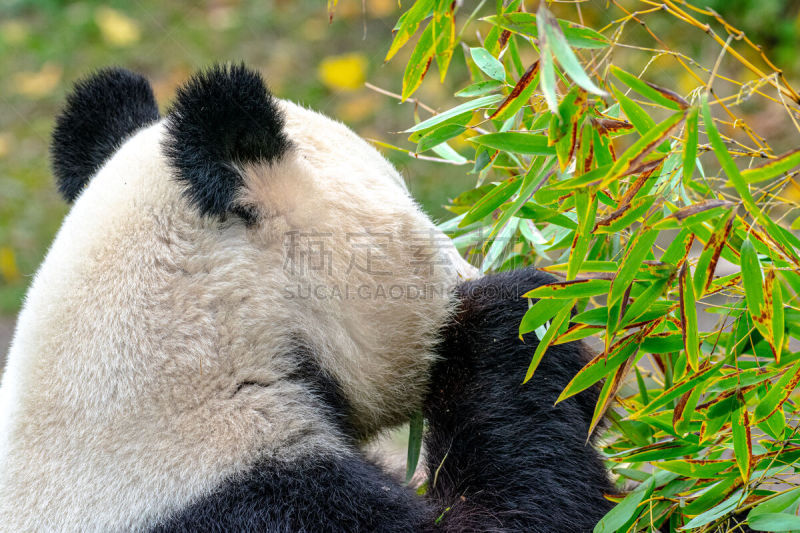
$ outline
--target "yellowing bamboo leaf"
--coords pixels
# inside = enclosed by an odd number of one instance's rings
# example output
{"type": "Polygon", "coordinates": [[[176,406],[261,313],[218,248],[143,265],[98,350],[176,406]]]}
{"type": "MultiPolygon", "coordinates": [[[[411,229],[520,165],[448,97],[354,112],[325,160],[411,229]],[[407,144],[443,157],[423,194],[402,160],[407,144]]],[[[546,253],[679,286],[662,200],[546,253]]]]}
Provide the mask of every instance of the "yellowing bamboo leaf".
{"type": "Polygon", "coordinates": [[[395,36],[384,61],[388,61],[404,46],[417,30],[420,24],[432,9],[434,4],[434,0],[416,0],[411,8],[399,18],[397,25],[394,27],[395,36]]]}

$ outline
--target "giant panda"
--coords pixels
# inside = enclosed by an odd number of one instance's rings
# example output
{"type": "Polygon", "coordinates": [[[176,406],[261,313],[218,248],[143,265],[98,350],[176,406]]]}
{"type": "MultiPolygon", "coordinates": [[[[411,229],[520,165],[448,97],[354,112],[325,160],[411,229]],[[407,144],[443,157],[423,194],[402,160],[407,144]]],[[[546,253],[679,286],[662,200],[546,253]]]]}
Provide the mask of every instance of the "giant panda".
{"type": "Polygon", "coordinates": [[[104,69],[77,83],[56,123],[50,155],[59,190],[72,206],[25,298],[0,388],[0,528],[4,531],[388,531],[589,531],[611,505],[604,496],[613,490],[599,454],[585,441],[596,393],[592,390],[553,407],[557,394],[587,359],[585,349],[577,342],[551,348],[531,382],[523,386],[519,380],[537,343],[535,337],[517,338],[517,326],[529,303],[521,295],[550,279],[534,269],[476,278],[411,198],[399,174],[378,152],[340,123],[270,94],[259,73],[237,64],[215,66],[196,74],[182,86],[166,116],[161,118],[147,79],[121,68],[104,69]],[[421,409],[429,424],[425,435],[427,490],[421,496],[367,459],[361,446],[383,429],[398,425],[421,409]]]}

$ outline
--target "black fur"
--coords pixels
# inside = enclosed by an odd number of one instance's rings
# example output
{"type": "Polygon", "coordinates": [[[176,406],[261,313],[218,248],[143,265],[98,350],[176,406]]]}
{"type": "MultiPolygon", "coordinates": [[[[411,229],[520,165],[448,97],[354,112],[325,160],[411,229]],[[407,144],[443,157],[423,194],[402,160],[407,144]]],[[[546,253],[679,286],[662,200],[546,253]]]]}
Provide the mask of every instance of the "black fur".
{"type": "Polygon", "coordinates": [[[91,177],[131,134],[159,119],[159,112],[149,82],[142,76],[121,68],[107,68],[77,82],[67,98],[65,107],[57,119],[51,142],[51,162],[59,190],[67,201],[72,202],[80,193],[91,177]]]}
{"type": "MultiPolygon", "coordinates": [[[[575,343],[550,348],[531,382],[523,386],[520,381],[536,346],[536,338],[517,339],[517,326],[528,305],[520,295],[550,280],[549,276],[531,269],[483,278],[460,286],[461,309],[454,322],[445,329],[439,352],[442,358],[433,369],[432,389],[424,405],[429,427],[425,440],[430,485],[425,499],[416,496],[362,457],[353,444],[345,446],[337,456],[308,457],[299,461],[262,461],[249,471],[230,479],[223,487],[156,527],[158,532],[233,531],[306,532],[504,532],[587,533],[612,506],[602,495],[613,490],[599,454],[585,441],[597,393],[593,388],[554,407],[556,397],[587,359],[581,344],[575,343]]],[[[321,408],[345,408],[337,384],[309,364],[296,375],[311,384],[321,408]]]]}
{"type": "Polygon", "coordinates": [[[442,360],[434,367],[431,392],[424,410],[430,426],[425,442],[431,486],[430,493],[444,513],[440,524],[445,531],[589,532],[612,505],[602,494],[614,492],[602,460],[592,446],[585,443],[598,391],[594,388],[554,406],[557,396],[588,359],[580,342],[550,347],[530,382],[522,386],[523,376],[538,343],[534,335],[526,335],[524,343],[518,339],[518,325],[528,306],[522,294],[553,279],[533,268],[486,277],[462,285],[458,290],[462,308],[454,323],[446,329],[441,349],[442,360]]]}
{"type": "Polygon", "coordinates": [[[360,436],[356,434],[352,421],[352,408],[340,385],[335,378],[322,368],[309,343],[299,341],[295,350],[298,360],[298,365],[288,379],[302,382],[307,386],[322,410],[326,413],[327,417],[341,432],[345,436],[354,443],[360,436]]]}
{"type": "Polygon", "coordinates": [[[376,466],[368,463],[355,454],[346,452],[338,457],[317,457],[289,463],[263,462],[249,472],[231,480],[214,495],[197,503],[153,530],[160,533],[219,532],[247,532],[370,533],[374,532],[401,533],[419,531],[427,515],[423,502],[384,473],[376,466]]]}
{"type": "Polygon", "coordinates": [[[223,217],[228,213],[238,214],[249,223],[255,222],[256,216],[254,209],[234,204],[237,192],[244,182],[236,167],[244,164],[261,162],[270,163],[277,161],[290,147],[290,142],[283,131],[284,120],[275,100],[266,87],[260,74],[241,65],[217,65],[196,74],[178,91],[176,100],[168,115],[168,133],[165,143],[165,151],[179,179],[185,182],[187,195],[202,214],[223,217]]]}

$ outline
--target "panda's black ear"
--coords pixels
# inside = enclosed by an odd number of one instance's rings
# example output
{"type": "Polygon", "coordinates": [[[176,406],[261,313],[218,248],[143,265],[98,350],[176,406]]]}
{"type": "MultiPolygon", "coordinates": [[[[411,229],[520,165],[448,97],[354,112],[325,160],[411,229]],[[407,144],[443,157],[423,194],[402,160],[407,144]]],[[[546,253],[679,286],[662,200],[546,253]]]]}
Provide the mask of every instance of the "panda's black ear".
{"type": "Polygon", "coordinates": [[[235,205],[236,194],[243,184],[243,178],[238,169],[247,164],[276,162],[288,151],[291,145],[283,130],[284,121],[275,99],[268,90],[260,74],[240,65],[217,65],[196,74],[178,91],[176,100],[168,115],[165,152],[179,179],[185,182],[187,195],[203,215],[223,216],[230,212],[242,217],[249,223],[254,222],[255,214],[248,209],[235,205]]]}
{"type": "Polygon", "coordinates": [[[158,120],[159,116],[158,108],[149,82],[142,76],[121,68],[114,67],[101,70],[77,83],[67,98],[65,107],[57,119],[51,142],[51,162],[59,190],[66,200],[71,202],[79,195],[84,186],[104,163],[132,133],[158,120]]]}

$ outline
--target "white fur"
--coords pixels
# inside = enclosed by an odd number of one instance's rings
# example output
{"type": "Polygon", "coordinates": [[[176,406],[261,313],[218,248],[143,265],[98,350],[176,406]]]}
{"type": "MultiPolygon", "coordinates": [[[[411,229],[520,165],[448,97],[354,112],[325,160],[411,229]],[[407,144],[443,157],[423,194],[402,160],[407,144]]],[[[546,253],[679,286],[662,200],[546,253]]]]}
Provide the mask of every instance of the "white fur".
{"type": "MultiPolygon", "coordinates": [[[[99,171],[70,211],[27,295],[0,388],[0,527],[4,531],[97,531],[140,530],[215,488],[222,480],[264,456],[287,457],[336,450],[341,444],[320,412],[309,405],[305,387],[286,378],[295,363],[292,347],[299,338],[312,344],[322,365],[342,384],[363,435],[403,420],[419,404],[432,356],[430,350],[438,328],[449,312],[449,292],[461,271],[471,273],[466,263],[451,264],[452,251],[409,196],[397,172],[371,147],[342,125],[285,101],[286,131],[296,148],[276,165],[244,168],[246,187],[238,201],[258,207],[263,222],[250,229],[234,217],[225,222],[201,217],[188,202],[161,153],[164,121],[135,134],[99,171]],[[286,243],[287,232],[324,234],[324,251],[330,252],[330,268],[312,268],[286,243]],[[353,257],[364,259],[364,243],[370,246],[381,274],[349,268],[353,257]],[[410,299],[408,287],[436,286],[439,295],[410,299]],[[303,297],[303,287],[329,289],[334,297],[303,297]],[[380,287],[403,286],[407,292],[380,298],[380,287]],[[365,286],[371,288],[350,298],[343,292],[365,286]],[[265,386],[238,388],[242,382],[258,382],[265,386]]],[[[301,239],[300,253],[314,245],[301,239]]]]}

